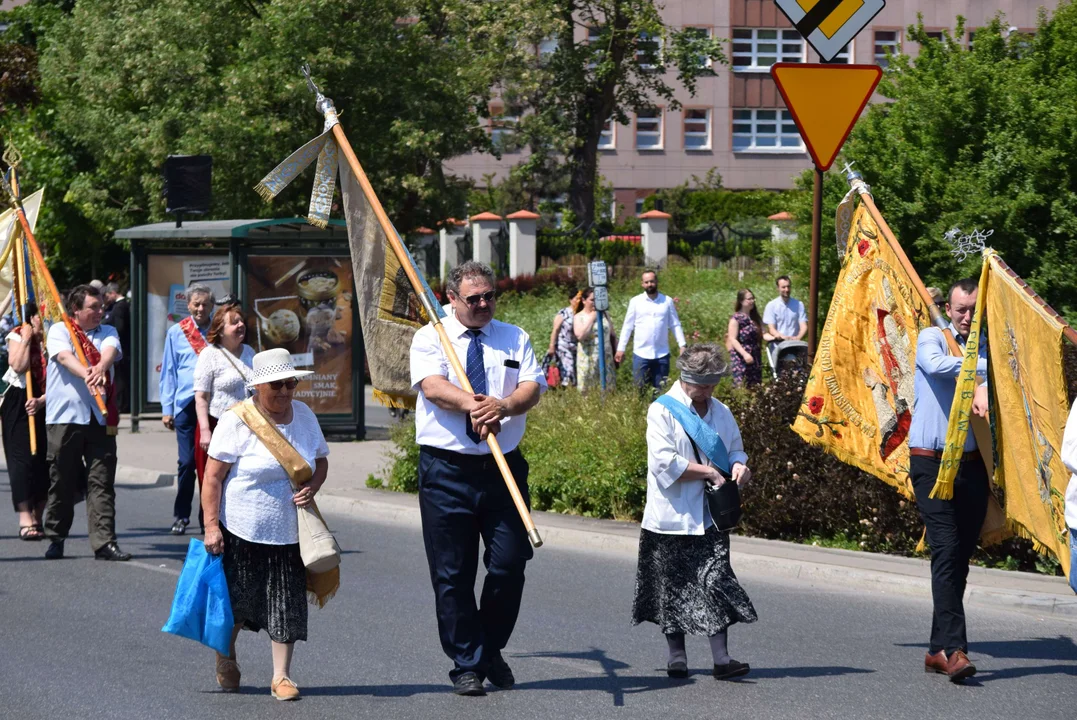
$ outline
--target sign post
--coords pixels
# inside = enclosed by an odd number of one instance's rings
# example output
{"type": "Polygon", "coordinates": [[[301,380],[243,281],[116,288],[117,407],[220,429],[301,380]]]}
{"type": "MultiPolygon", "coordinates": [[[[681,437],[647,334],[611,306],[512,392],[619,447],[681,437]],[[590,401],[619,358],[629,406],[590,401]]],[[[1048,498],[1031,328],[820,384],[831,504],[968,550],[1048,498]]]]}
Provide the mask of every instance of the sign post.
{"type": "Polygon", "coordinates": [[[877,65],[855,65],[788,63],[777,63],[771,67],[771,73],[787,107],[791,112],[814,163],[812,241],[809,299],[809,355],[814,356],[817,341],[819,273],[822,215],[823,174],[829,169],[879,82],[883,72],[877,65]]]}
{"type": "Polygon", "coordinates": [[[605,347],[603,320],[604,313],[609,309],[609,298],[607,284],[607,269],[604,261],[593,261],[588,264],[588,277],[589,285],[594,289],[599,357],[598,364],[602,392],[606,391],[606,370],[605,347]]]}

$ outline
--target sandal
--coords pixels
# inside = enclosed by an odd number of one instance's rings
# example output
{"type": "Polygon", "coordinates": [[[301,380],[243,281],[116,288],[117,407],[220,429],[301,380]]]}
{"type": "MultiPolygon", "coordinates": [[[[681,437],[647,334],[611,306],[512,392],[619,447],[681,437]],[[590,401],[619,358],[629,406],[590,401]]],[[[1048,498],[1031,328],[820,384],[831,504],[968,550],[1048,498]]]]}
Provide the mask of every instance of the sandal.
{"type": "Polygon", "coordinates": [[[45,538],[43,528],[38,524],[32,524],[27,526],[20,526],[19,534],[19,538],[24,541],[39,541],[45,538]]]}

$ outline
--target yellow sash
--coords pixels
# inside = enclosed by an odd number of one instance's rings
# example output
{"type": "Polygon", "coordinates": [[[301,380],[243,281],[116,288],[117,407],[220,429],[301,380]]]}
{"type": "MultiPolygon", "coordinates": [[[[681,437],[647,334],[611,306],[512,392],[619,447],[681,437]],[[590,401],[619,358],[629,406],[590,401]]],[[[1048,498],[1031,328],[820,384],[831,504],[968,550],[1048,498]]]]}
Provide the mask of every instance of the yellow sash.
{"type": "MultiPolygon", "coordinates": [[[[289,477],[295,491],[311,479],[313,471],[310,465],[281,433],[276,424],[266,417],[251,398],[230,408],[258,438],[285,470],[289,477]]],[[[339,587],[340,578],[339,567],[322,573],[313,573],[308,568],[306,578],[308,600],[321,608],[334,596],[339,587]]],[[[321,519],[320,513],[312,497],[309,509],[321,519]]]]}

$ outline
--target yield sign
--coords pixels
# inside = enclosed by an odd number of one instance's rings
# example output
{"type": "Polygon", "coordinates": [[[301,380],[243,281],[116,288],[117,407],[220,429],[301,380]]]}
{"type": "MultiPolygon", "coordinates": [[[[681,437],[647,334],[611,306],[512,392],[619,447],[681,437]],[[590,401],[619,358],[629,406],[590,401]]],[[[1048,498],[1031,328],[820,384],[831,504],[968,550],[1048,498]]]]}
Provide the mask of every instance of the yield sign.
{"type": "Polygon", "coordinates": [[[824,61],[829,61],[849,43],[884,7],[886,0],[775,0],[779,8],[824,61]]]}
{"type": "Polygon", "coordinates": [[[883,70],[877,65],[856,65],[777,63],[770,70],[786,105],[792,114],[817,168],[824,172],[830,167],[881,78],[883,70]]]}

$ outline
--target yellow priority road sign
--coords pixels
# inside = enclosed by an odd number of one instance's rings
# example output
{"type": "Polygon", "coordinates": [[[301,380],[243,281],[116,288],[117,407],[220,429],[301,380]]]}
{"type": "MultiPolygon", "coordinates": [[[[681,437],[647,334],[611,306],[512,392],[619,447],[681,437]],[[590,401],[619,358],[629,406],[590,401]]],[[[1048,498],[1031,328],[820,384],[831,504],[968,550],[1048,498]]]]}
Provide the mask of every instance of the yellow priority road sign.
{"type": "Polygon", "coordinates": [[[886,0],[775,0],[779,8],[824,61],[831,61],[883,8],[886,0]]]}

